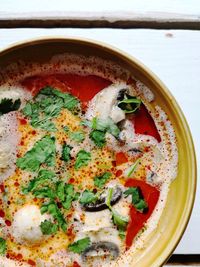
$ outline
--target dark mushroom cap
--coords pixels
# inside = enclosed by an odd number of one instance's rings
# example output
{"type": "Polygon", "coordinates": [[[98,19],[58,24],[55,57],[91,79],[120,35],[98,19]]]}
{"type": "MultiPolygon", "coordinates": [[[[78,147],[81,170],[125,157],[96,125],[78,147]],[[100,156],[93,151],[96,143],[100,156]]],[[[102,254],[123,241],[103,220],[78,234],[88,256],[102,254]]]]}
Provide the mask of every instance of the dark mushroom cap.
{"type": "Polygon", "coordinates": [[[90,255],[90,253],[94,251],[97,252],[97,253],[96,257],[97,255],[98,257],[98,252],[103,251],[103,254],[108,255],[114,260],[115,259],[119,256],[119,250],[118,246],[114,243],[113,242],[101,241],[102,242],[92,243],[90,247],[89,247],[83,252],[81,256],[82,256],[83,261],[87,261],[87,259],[90,255]]]}
{"type": "MultiPolygon", "coordinates": [[[[83,207],[85,211],[95,212],[96,211],[100,211],[108,208],[105,202],[106,201],[106,197],[104,193],[100,195],[99,199],[95,202],[89,203],[82,206],[83,207]]],[[[120,187],[116,187],[114,190],[111,201],[111,205],[113,205],[117,203],[121,198],[122,194],[122,191],[120,187]]]]}

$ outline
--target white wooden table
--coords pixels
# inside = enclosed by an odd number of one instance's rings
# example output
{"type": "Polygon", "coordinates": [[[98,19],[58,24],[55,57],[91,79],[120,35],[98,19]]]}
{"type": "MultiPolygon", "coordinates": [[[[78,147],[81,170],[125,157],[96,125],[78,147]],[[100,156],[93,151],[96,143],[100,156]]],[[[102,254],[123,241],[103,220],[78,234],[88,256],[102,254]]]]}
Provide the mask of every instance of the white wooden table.
{"type": "MultiPolygon", "coordinates": [[[[94,39],[106,42],[119,48],[129,53],[137,58],[141,61],[159,76],[162,81],[166,84],[179,103],[188,121],[194,140],[197,156],[197,161],[200,162],[200,31],[195,29],[200,29],[200,2],[194,0],[190,1],[173,1],[169,0],[164,2],[153,0],[150,5],[150,1],[144,0],[138,3],[134,0],[119,1],[115,0],[97,2],[88,0],[81,4],[81,0],[73,0],[70,4],[63,0],[59,2],[52,0],[38,0],[22,1],[0,0],[0,50],[8,45],[18,41],[39,36],[61,35],[62,36],[80,36],[94,39]],[[57,25],[62,26],[62,28],[42,28],[39,26],[48,27],[57,25]],[[76,24],[81,27],[92,26],[89,28],[75,28],[76,24]],[[94,28],[105,26],[108,28],[94,28]],[[65,27],[67,26],[73,26],[73,28],[65,27]],[[154,28],[149,30],[148,26],[154,28]],[[141,29],[142,25],[146,29],[141,29]],[[41,28],[34,28],[36,26],[41,28]]],[[[198,186],[195,205],[189,225],[183,237],[174,254],[196,254],[200,255],[200,233],[199,229],[200,223],[200,186],[198,186]]]]}

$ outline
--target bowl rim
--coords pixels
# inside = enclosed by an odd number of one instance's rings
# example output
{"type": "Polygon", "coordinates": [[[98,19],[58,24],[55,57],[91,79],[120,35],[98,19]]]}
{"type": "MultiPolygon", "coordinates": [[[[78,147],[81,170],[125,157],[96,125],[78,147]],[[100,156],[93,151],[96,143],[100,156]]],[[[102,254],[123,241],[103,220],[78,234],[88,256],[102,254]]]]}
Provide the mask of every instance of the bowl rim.
{"type": "Polygon", "coordinates": [[[69,41],[78,43],[79,42],[87,45],[93,45],[102,49],[106,49],[107,52],[114,52],[117,56],[132,62],[141,70],[143,71],[144,75],[149,75],[154,82],[158,85],[168,98],[172,100],[174,106],[180,118],[186,134],[187,141],[190,147],[190,152],[191,162],[193,163],[191,184],[191,188],[192,194],[190,194],[188,204],[184,211],[184,215],[182,219],[181,227],[174,232],[173,236],[173,240],[170,241],[160,255],[154,262],[154,266],[163,266],[163,264],[167,262],[173,252],[176,248],[180,241],[186,229],[190,219],[194,205],[196,193],[197,185],[197,163],[195,149],[193,140],[189,125],[181,108],[175,98],[164,83],[160,79],[157,75],[138,59],[126,52],[110,44],[101,41],[83,37],[79,36],[47,35],[49,36],[43,36],[32,38],[24,39],[20,41],[10,44],[0,49],[0,57],[14,50],[22,48],[22,47],[51,42],[65,42],[69,41]]]}

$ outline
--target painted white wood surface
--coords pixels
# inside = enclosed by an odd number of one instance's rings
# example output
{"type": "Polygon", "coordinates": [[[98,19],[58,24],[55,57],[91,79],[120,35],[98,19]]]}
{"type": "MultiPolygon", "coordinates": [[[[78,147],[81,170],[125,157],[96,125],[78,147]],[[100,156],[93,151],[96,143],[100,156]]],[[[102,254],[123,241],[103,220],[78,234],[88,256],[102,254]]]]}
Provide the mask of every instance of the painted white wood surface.
{"type": "MultiPolygon", "coordinates": [[[[18,41],[39,36],[55,35],[74,36],[79,36],[96,39],[113,45],[129,53],[137,58],[141,61],[159,76],[162,81],[166,84],[179,103],[187,119],[191,129],[195,143],[197,155],[197,161],[200,162],[200,103],[200,31],[189,31],[141,30],[98,29],[8,29],[0,29],[0,49],[8,45],[18,41]]],[[[176,250],[175,253],[180,254],[200,254],[200,240],[199,236],[200,216],[200,186],[198,186],[196,201],[194,210],[188,227],[184,236],[176,250]]]]}
{"type": "Polygon", "coordinates": [[[181,20],[200,21],[200,7],[199,0],[162,0],[164,1],[156,0],[144,0],[140,1],[136,0],[99,0],[75,0],[71,1],[63,0],[13,0],[0,0],[0,19],[48,19],[67,19],[106,20],[110,21],[123,20],[136,20],[140,21],[142,20],[177,21],[181,20]]]}

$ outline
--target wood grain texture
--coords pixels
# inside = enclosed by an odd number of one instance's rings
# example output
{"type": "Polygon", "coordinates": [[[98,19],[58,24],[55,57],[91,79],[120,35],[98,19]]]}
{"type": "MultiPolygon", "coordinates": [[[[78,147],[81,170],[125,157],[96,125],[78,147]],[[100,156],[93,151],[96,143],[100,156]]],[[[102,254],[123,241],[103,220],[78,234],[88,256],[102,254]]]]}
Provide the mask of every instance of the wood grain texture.
{"type": "MultiPolygon", "coordinates": [[[[113,45],[129,53],[137,58],[153,71],[168,87],[179,103],[187,119],[191,129],[195,143],[198,163],[200,162],[200,118],[199,114],[200,98],[200,76],[199,72],[200,68],[200,31],[184,31],[146,30],[130,30],[108,29],[71,29],[66,29],[0,29],[0,49],[5,47],[10,44],[18,41],[39,36],[55,35],[70,36],[80,36],[103,41],[113,45]]],[[[200,195],[200,185],[197,191],[195,207],[192,216],[191,220],[184,236],[176,250],[175,253],[180,254],[200,254],[199,236],[200,214],[200,207],[199,203],[200,195]]]]}
{"type": "Polygon", "coordinates": [[[76,26],[89,27],[93,26],[100,27],[107,27],[111,26],[116,27],[153,27],[157,28],[162,27],[191,28],[200,29],[200,5],[198,0],[167,0],[163,1],[157,0],[144,0],[140,1],[136,0],[128,0],[124,1],[120,0],[103,0],[99,1],[87,0],[75,0],[71,1],[61,0],[28,0],[1,0],[0,9],[0,27],[20,27],[24,26],[51,27],[76,26]]]}

